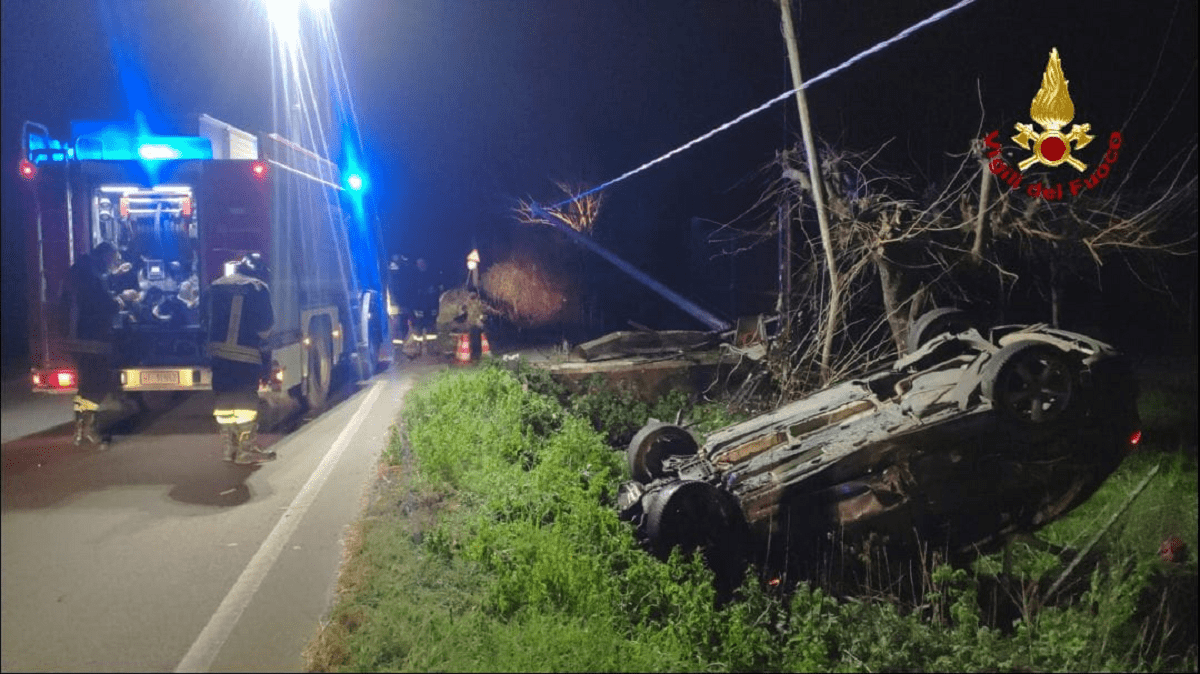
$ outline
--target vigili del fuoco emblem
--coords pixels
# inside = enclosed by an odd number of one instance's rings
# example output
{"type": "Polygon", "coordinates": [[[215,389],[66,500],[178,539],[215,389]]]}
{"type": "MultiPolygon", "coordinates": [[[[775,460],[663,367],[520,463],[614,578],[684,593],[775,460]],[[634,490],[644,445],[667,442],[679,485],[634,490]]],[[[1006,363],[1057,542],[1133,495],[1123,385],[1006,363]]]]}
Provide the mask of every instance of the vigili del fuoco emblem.
{"type": "Polygon", "coordinates": [[[1081,172],[1086,171],[1087,165],[1071,155],[1073,149],[1078,150],[1089,144],[1095,138],[1088,133],[1091,129],[1090,123],[1072,125],[1069,132],[1065,134],[1061,130],[1074,118],[1074,106],[1068,91],[1069,82],[1065,77],[1057,49],[1053,47],[1042,79],[1041,86],[1031,104],[1029,116],[1045,130],[1038,134],[1032,124],[1016,123],[1015,127],[1018,132],[1012,139],[1021,149],[1032,150],[1033,155],[1019,162],[1019,170],[1024,171],[1037,162],[1053,168],[1065,163],[1081,172]]]}

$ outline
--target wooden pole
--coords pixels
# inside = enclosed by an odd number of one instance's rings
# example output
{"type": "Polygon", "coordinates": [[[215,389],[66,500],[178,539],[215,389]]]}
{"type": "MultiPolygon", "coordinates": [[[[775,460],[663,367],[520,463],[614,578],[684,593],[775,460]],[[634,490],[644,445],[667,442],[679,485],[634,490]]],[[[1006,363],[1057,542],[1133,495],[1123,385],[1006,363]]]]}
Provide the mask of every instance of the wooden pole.
{"type": "Polygon", "coordinates": [[[834,255],[832,239],[823,194],[823,182],[820,175],[819,162],[815,147],[801,73],[798,46],[791,11],[791,0],[780,0],[782,27],[787,47],[793,86],[796,90],[796,98],[814,202],[829,275],[830,289],[828,306],[824,324],[820,366],[823,382],[827,382],[830,376],[830,363],[832,356],[832,344],[840,313],[840,289],[834,255]]]}

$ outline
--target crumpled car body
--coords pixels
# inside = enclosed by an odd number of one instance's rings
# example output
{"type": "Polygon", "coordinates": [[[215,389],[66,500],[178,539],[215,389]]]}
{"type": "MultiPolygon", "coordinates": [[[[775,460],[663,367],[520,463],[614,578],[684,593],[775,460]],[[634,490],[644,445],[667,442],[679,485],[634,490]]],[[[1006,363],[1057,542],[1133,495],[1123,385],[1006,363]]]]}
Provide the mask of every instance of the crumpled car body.
{"type": "Polygon", "coordinates": [[[978,552],[994,549],[1010,534],[1035,530],[1084,502],[1119,465],[1137,432],[1136,385],[1128,361],[1109,345],[1086,336],[1041,325],[997,327],[987,331],[948,322],[949,330],[925,339],[893,364],[697,439],[680,427],[651,421],[632,439],[627,452],[633,479],[620,487],[618,502],[622,518],[635,522],[639,536],[657,553],[665,556],[673,548],[721,548],[748,553],[755,546],[804,551],[803,536],[848,540],[872,538],[978,552]]]}

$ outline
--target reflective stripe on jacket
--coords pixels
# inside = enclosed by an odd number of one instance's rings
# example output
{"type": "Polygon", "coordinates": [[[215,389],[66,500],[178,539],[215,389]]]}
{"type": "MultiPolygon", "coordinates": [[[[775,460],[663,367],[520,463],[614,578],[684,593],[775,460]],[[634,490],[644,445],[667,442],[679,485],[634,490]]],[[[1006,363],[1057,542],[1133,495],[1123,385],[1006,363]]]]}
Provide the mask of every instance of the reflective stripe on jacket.
{"type": "Polygon", "coordinates": [[[268,285],[261,280],[235,273],[214,281],[210,288],[205,308],[204,320],[208,331],[208,350],[211,357],[262,366],[262,349],[273,325],[273,314],[268,285]]]}

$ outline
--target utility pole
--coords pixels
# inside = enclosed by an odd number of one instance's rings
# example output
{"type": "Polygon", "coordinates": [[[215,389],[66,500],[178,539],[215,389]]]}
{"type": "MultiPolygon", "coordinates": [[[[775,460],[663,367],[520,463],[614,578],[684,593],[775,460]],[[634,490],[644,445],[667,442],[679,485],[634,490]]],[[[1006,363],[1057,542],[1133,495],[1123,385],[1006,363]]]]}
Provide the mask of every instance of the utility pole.
{"type": "Polygon", "coordinates": [[[812,192],[829,275],[830,287],[829,304],[822,329],[821,372],[823,383],[827,382],[830,376],[830,363],[832,356],[832,345],[840,311],[840,289],[835,262],[832,239],[823,194],[823,184],[819,169],[819,159],[816,152],[803,85],[796,34],[791,12],[791,0],[779,0],[782,18],[782,27],[787,47],[793,86],[796,90],[796,97],[812,192]]]}

